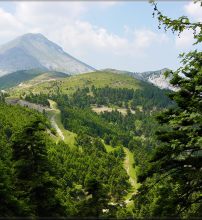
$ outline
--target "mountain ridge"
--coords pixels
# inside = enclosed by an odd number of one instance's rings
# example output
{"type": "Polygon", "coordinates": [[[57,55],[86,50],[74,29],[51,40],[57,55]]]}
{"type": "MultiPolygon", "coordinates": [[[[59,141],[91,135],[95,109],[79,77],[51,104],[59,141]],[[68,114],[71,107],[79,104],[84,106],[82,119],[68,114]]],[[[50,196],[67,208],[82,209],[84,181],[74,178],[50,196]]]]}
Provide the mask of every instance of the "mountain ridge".
{"type": "Polygon", "coordinates": [[[170,69],[166,68],[160,69],[162,70],[150,71],[140,72],[136,72],[121,70],[114,69],[110,68],[107,68],[102,71],[107,71],[113,73],[121,74],[125,74],[133,77],[139,80],[150,83],[162,89],[176,90],[176,88],[175,88],[171,85],[169,81],[170,81],[171,77],[165,77],[164,74],[166,71],[170,71],[170,69]]]}
{"type": "Polygon", "coordinates": [[[176,90],[175,89],[171,84],[170,85],[171,76],[165,77],[164,73],[167,71],[171,71],[169,70],[171,69],[165,68],[162,69],[154,71],[148,71],[140,73],[133,73],[133,76],[143,81],[149,82],[157,86],[162,89],[176,90]]]}
{"type": "Polygon", "coordinates": [[[54,80],[67,77],[70,76],[64,73],[52,71],[48,71],[41,69],[31,69],[29,70],[22,70],[7,74],[1,77],[0,78],[0,89],[4,90],[5,89],[9,89],[9,88],[21,85],[33,79],[37,80],[38,78],[39,82],[41,79],[41,82],[45,80],[50,80],[50,79],[54,80]],[[39,78],[40,76],[40,80],[39,78]]]}
{"type": "Polygon", "coordinates": [[[58,45],[49,40],[41,34],[35,34],[29,33],[24,35],[20,36],[13,40],[1,46],[0,47],[0,76],[13,72],[20,70],[24,70],[38,68],[42,69],[47,70],[62,72],[69,74],[76,74],[94,71],[96,69],[86,64],[67,53],[58,45]]]}

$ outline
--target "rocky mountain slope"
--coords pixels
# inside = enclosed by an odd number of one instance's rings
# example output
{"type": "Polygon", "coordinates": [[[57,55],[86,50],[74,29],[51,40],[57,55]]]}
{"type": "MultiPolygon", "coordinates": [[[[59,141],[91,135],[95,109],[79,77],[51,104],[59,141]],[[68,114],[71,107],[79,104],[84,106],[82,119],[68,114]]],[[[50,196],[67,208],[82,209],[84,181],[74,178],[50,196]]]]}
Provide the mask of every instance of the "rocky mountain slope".
{"type": "Polygon", "coordinates": [[[166,78],[164,75],[165,72],[170,69],[165,68],[160,70],[154,71],[150,71],[139,73],[133,72],[135,73],[129,74],[131,75],[138,79],[139,79],[143,81],[149,82],[157,86],[162,89],[166,89],[175,90],[175,89],[169,82],[171,78],[169,77],[166,78]]]}
{"type": "Polygon", "coordinates": [[[67,53],[58,45],[50,41],[45,37],[41,34],[33,34],[29,33],[31,34],[26,34],[15,39],[0,47],[0,76],[13,72],[21,70],[34,69],[40,69],[54,71],[63,72],[69,74],[75,74],[89,72],[96,70],[94,68],[78,60],[67,53]]]}
{"type": "Polygon", "coordinates": [[[105,69],[102,71],[112,72],[110,73],[124,74],[129,75],[139,80],[146,82],[148,82],[162,89],[166,89],[175,90],[175,89],[169,82],[171,78],[170,77],[166,78],[164,75],[165,72],[170,69],[165,68],[160,70],[155,71],[139,72],[132,72],[121,70],[111,69],[107,68],[109,69],[105,69]]]}

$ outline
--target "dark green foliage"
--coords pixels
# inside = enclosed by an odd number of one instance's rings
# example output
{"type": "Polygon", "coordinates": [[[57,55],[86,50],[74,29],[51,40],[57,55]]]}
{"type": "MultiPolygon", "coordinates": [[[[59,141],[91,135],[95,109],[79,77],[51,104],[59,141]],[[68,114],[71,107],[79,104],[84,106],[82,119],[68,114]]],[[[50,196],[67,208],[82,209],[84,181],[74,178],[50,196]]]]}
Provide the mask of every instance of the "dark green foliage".
{"type": "Polygon", "coordinates": [[[133,98],[134,90],[132,89],[117,89],[108,87],[102,88],[98,88],[92,87],[91,90],[93,94],[94,99],[92,102],[94,101],[95,102],[91,104],[104,105],[113,104],[120,107],[124,106],[125,101],[126,103],[133,98]]]}
{"type": "MultiPolygon", "coordinates": [[[[143,87],[145,89],[135,91],[131,104],[131,108],[133,109],[137,109],[137,106],[143,106],[144,111],[145,110],[149,110],[166,108],[174,104],[166,95],[167,94],[171,93],[171,91],[167,90],[162,90],[157,87],[148,84],[143,87]]],[[[143,81],[142,84],[145,84],[143,81]]]]}
{"type": "Polygon", "coordinates": [[[14,216],[19,214],[20,210],[20,204],[16,197],[16,192],[12,189],[14,189],[14,173],[12,167],[13,166],[11,160],[12,152],[10,147],[9,146],[7,137],[6,137],[4,128],[2,123],[1,122],[0,135],[1,135],[0,142],[0,193],[0,216],[4,217],[7,216],[14,216]]]}
{"type": "MultiPolygon", "coordinates": [[[[118,156],[112,154],[106,153],[101,142],[97,139],[82,134],[77,139],[78,148],[70,149],[68,146],[61,142],[57,146],[53,146],[50,150],[49,156],[57,171],[57,178],[60,186],[57,191],[57,193],[66,211],[66,216],[92,216],[103,215],[103,209],[109,209],[109,203],[113,201],[119,204],[123,199],[130,187],[128,180],[128,176],[122,165],[122,159],[118,156]],[[92,187],[91,180],[96,183],[98,189],[92,187]],[[97,148],[98,145],[102,147],[97,148]]],[[[113,213],[114,217],[115,213],[113,213]]]]}
{"type": "Polygon", "coordinates": [[[52,170],[51,165],[48,159],[47,148],[48,138],[45,130],[48,129],[48,124],[45,118],[40,114],[29,109],[16,106],[9,106],[2,103],[0,106],[0,132],[1,136],[0,141],[0,176],[1,180],[0,189],[0,199],[1,203],[0,210],[0,216],[4,217],[9,216],[9,217],[16,216],[56,216],[62,213],[61,206],[58,200],[55,196],[55,190],[57,187],[52,170]]]}
{"type": "MultiPolygon", "coordinates": [[[[201,186],[202,182],[202,144],[201,140],[202,132],[202,102],[201,98],[202,90],[202,76],[201,72],[202,60],[202,52],[197,51],[193,51],[181,56],[183,66],[175,72],[171,72],[172,76],[171,84],[179,89],[169,96],[176,104],[175,108],[171,108],[161,113],[157,118],[159,122],[162,126],[166,125],[167,129],[164,127],[157,133],[157,138],[160,143],[156,146],[147,169],[140,173],[138,178],[142,185],[139,191],[139,195],[134,199],[136,205],[134,210],[137,217],[165,217],[192,218],[201,218],[202,214],[202,190],[201,186]],[[141,203],[146,200],[146,203],[141,203]]],[[[189,19],[184,17],[174,20],[162,15],[155,6],[159,20],[164,25],[166,29],[171,29],[180,33],[186,29],[192,29],[197,43],[202,41],[201,35],[202,29],[202,25],[200,22],[196,23],[190,23],[189,19]],[[198,28],[198,32],[196,34],[196,28],[198,28]]]]}
{"type": "Polygon", "coordinates": [[[142,106],[144,110],[148,110],[159,109],[167,107],[174,104],[165,94],[172,92],[168,90],[162,90],[148,83],[141,82],[142,88],[137,90],[122,88],[113,88],[107,87],[101,88],[97,88],[93,86],[89,89],[90,88],[79,89],[74,93],[72,97],[71,104],[76,105],[81,108],[88,107],[93,104],[95,104],[98,106],[107,105],[105,106],[113,105],[121,107],[129,108],[130,107],[135,110],[138,106],[142,106]]]}
{"type": "Polygon", "coordinates": [[[71,149],[62,142],[54,144],[48,136],[47,131],[50,127],[43,115],[31,110],[17,106],[9,106],[2,103],[0,106],[0,120],[1,118],[0,131],[1,135],[0,142],[0,176],[1,180],[0,189],[1,200],[0,212],[0,216],[20,216],[36,218],[38,216],[42,217],[77,216],[111,216],[115,217],[117,212],[118,204],[122,203],[124,196],[126,196],[130,187],[127,174],[123,167],[123,149],[119,149],[115,152],[107,153],[102,141],[98,137],[94,138],[85,134],[78,135],[77,139],[78,147],[71,149]],[[91,178],[95,181],[98,186],[98,190],[93,192],[89,189],[91,178]],[[109,209],[109,212],[104,214],[103,209],[109,209]],[[117,205],[110,205],[111,201],[117,205]]]}
{"type": "Polygon", "coordinates": [[[108,210],[109,213],[110,204],[109,206],[110,197],[106,195],[108,194],[107,193],[104,189],[103,185],[101,185],[96,179],[90,178],[92,179],[88,179],[85,184],[85,191],[87,192],[88,198],[81,203],[80,203],[78,208],[79,208],[78,216],[85,217],[85,216],[97,218],[103,216],[103,210],[108,210]]]}
{"type": "Polygon", "coordinates": [[[64,126],[67,130],[69,130],[80,133],[84,133],[88,134],[92,136],[98,136],[102,137],[105,133],[110,133],[110,128],[108,128],[108,124],[103,120],[95,113],[93,112],[89,109],[82,109],[75,107],[61,107],[62,119],[64,126]]]}
{"type": "Polygon", "coordinates": [[[124,159],[125,157],[125,153],[123,149],[123,147],[120,147],[120,146],[116,148],[113,152],[114,156],[118,158],[124,159]]]}
{"type": "MultiPolygon", "coordinates": [[[[165,108],[174,104],[166,95],[172,92],[168,90],[162,90],[157,87],[145,82],[140,82],[142,88],[137,90],[122,88],[112,88],[108,87],[100,88],[96,88],[94,85],[90,88],[87,87],[82,89],[78,89],[72,96],[68,98],[68,102],[70,106],[76,106],[74,107],[84,108],[89,107],[92,105],[102,106],[103,105],[108,106],[112,105],[114,106],[123,107],[129,109],[129,107],[135,110],[141,106],[144,111],[148,111],[165,108]]],[[[52,99],[56,98],[58,103],[59,95],[63,100],[66,95],[54,94],[49,95],[41,94],[31,94],[26,96],[26,101],[31,101],[35,103],[46,104],[46,99],[52,97],[52,99]]],[[[64,106],[64,101],[63,104],[64,106]]]]}
{"type": "Polygon", "coordinates": [[[48,101],[48,98],[46,94],[41,94],[43,93],[39,94],[36,94],[30,93],[28,97],[28,95],[25,96],[25,100],[33,103],[40,104],[45,106],[49,106],[50,105],[48,101]]]}
{"type": "Polygon", "coordinates": [[[46,145],[46,139],[44,133],[46,128],[41,120],[36,120],[31,122],[29,126],[25,127],[22,132],[18,132],[13,138],[11,145],[12,151],[12,159],[15,171],[15,181],[16,189],[19,193],[18,197],[22,200],[25,206],[25,210],[23,210],[22,215],[26,216],[30,215],[39,216],[57,216],[57,211],[56,207],[60,205],[56,203],[55,194],[56,182],[50,174],[51,172],[51,165],[48,160],[46,145]]]}

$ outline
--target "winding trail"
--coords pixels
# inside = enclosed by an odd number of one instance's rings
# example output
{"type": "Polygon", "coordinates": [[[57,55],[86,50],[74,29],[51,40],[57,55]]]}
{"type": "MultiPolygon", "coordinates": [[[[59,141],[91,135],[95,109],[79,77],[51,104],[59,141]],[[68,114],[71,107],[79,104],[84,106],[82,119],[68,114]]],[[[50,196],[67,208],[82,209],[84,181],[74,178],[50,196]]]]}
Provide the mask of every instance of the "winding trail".
{"type": "Polygon", "coordinates": [[[51,122],[52,128],[53,126],[54,130],[55,128],[58,134],[64,142],[65,138],[62,131],[61,130],[58,126],[55,120],[55,115],[53,115],[50,120],[51,122]]]}
{"type": "Polygon", "coordinates": [[[60,139],[61,139],[71,147],[74,147],[75,145],[75,137],[78,136],[74,133],[65,129],[61,121],[61,112],[58,108],[57,103],[52,100],[49,99],[50,106],[50,110],[48,112],[49,117],[53,128],[55,128],[60,139]]]}
{"type": "Polygon", "coordinates": [[[126,198],[125,202],[128,207],[133,205],[133,201],[129,200],[131,199],[133,195],[135,195],[137,191],[138,185],[136,178],[136,171],[134,167],[133,166],[134,162],[134,158],[133,154],[129,149],[124,147],[124,151],[126,155],[125,158],[124,163],[124,167],[129,177],[129,180],[132,187],[130,191],[126,197],[126,198]]]}
{"type": "Polygon", "coordinates": [[[131,155],[129,154],[133,154],[126,148],[124,150],[126,155],[125,158],[124,162],[124,166],[126,170],[128,175],[129,175],[129,180],[132,186],[134,187],[136,184],[136,180],[135,182],[134,176],[131,175],[132,172],[135,172],[133,166],[133,162],[135,161],[131,160],[131,155]]]}

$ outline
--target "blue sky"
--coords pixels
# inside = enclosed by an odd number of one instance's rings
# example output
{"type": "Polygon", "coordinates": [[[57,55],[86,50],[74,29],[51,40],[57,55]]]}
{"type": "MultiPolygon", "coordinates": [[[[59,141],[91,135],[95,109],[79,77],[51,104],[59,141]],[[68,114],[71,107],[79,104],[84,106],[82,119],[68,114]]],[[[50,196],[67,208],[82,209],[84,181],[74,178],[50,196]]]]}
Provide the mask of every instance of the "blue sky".
{"type": "MultiPolygon", "coordinates": [[[[45,1],[37,2],[29,2],[24,1],[14,2],[0,2],[0,40],[1,44],[13,39],[18,36],[29,32],[34,33],[42,33],[49,39],[62,46],[65,51],[92,66],[98,69],[107,68],[113,68],[132,71],[140,71],[157,70],[166,67],[176,69],[179,65],[178,53],[188,51],[193,48],[192,45],[193,41],[191,32],[184,32],[180,38],[170,32],[166,33],[162,30],[158,30],[158,24],[157,19],[152,18],[153,7],[146,1],[127,1],[123,2],[119,1],[73,2],[49,2],[45,1]]],[[[165,14],[173,18],[183,15],[187,15],[194,21],[202,21],[202,11],[200,6],[189,1],[162,1],[158,3],[159,9],[165,14]]]]}

